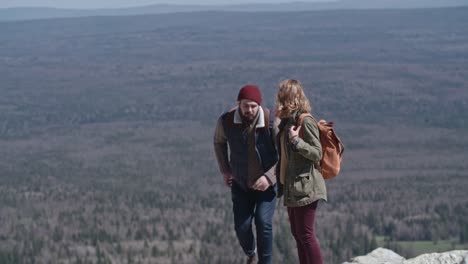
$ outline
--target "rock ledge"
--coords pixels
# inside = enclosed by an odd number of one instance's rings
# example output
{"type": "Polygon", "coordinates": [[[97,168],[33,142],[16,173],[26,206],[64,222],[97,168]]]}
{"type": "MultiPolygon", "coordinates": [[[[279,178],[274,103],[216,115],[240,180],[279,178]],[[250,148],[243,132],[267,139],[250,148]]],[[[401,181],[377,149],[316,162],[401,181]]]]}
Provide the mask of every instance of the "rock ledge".
{"type": "Polygon", "coordinates": [[[378,248],[373,251],[365,256],[361,256],[353,258],[350,262],[345,262],[342,264],[468,264],[468,250],[457,250],[441,253],[434,253],[424,254],[414,258],[410,259],[406,259],[394,252],[390,250],[383,248],[378,248]]]}

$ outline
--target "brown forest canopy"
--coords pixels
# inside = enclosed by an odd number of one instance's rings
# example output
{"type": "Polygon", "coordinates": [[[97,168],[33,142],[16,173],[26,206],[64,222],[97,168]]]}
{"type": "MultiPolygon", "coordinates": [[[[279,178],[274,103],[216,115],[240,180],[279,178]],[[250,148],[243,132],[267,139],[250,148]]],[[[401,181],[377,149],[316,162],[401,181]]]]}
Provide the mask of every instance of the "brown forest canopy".
{"type": "MultiPolygon", "coordinates": [[[[302,81],[318,117],[333,121],[347,148],[342,175],[328,182],[330,202],[321,205],[317,223],[317,232],[328,263],[338,263],[356,255],[363,255],[378,245],[387,246],[406,256],[420,253],[403,242],[424,240],[454,248],[467,247],[468,231],[467,162],[468,122],[468,8],[438,9],[254,13],[226,12],[181,13],[166,15],[74,18],[0,23],[0,223],[0,262],[49,262],[56,260],[103,262],[118,259],[137,262],[143,259],[159,263],[235,263],[244,260],[233,233],[230,194],[222,184],[212,152],[212,134],[217,117],[234,105],[238,88],[245,83],[256,83],[263,89],[266,105],[273,108],[277,82],[285,78],[296,78],[302,81]]],[[[289,232],[284,208],[279,207],[275,219],[275,257],[277,263],[297,263],[295,245],[289,232]]]]}

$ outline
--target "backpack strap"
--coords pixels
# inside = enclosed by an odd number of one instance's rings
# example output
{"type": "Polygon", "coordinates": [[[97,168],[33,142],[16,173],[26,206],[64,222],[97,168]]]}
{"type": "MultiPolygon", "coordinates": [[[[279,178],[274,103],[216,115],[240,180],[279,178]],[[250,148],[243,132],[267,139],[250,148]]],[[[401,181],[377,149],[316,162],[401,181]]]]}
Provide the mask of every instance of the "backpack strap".
{"type": "MultiPolygon", "coordinates": [[[[319,135],[320,135],[320,126],[316,119],[312,114],[308,113],[302,113],[299,117],[298,119],[297,126],[302,126],[303,122],[303,120],[307,117],[309,117],[313,119],[316,123],[318,127],[319,131],[319,135]]],[[[321,161],[317,161],[319,162],[315,162],[314,165],[317,169],[321,171],[321,161]]],[[[303,138],[303,132],[302,128],[300,128],[298,136],[301,138],[303,138]]],[[[321,136],[319,136],[319,138],[320,140],[321,136]]]]}
{"type": "Polygon", "coordinates": [[[268,129],[270,128],[270,110],[266,108],[262,108],[264,113],[265,128],[268,129]]]}
{"type": "MultiPolygon", "coordinates": [[[[302,126],[303,120],[307,117],[311,117],[317,124],[317,121],[313,115],[309,113],[302,113],[299,117],[297,123],[297,127],[302,126]]],[[[303,135],[302,130],[303,129],[299,130],[299,137],[302,138],[303,138],[303,135]]]]}

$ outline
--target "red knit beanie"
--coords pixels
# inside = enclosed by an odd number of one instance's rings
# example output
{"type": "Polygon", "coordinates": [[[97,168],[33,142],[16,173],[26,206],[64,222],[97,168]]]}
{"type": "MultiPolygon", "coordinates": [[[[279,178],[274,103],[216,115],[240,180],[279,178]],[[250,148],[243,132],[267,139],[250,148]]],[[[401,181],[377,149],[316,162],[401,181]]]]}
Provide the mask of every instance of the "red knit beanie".
{"type": "Polygon", "coordinates": [[[260,105],[261,105],[262,101],[262,96],[259,88],[255,85],[250,85],[250,84],[242,87],[239,92],[237,101],[241,101],[243,99],[248,99],[254,101],[260,105]]]}

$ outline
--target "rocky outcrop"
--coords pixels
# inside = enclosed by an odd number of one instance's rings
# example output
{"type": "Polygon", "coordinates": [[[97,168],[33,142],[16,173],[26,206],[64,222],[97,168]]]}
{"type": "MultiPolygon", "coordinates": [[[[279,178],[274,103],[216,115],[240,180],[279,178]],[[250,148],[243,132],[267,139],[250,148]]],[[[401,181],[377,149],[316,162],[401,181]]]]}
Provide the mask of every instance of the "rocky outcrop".
{"type": "Polygon", "coordinates": [[[390,250],[383,248],[378,248],[365,256],[361,256],[353,258],[350,262],[346,262],[342,264],[468,264],[468,250],[457,250],[441,253],[436,253],[424,254],[412,259],[406,259],[402,257],[396,253],[390,250]]]}

